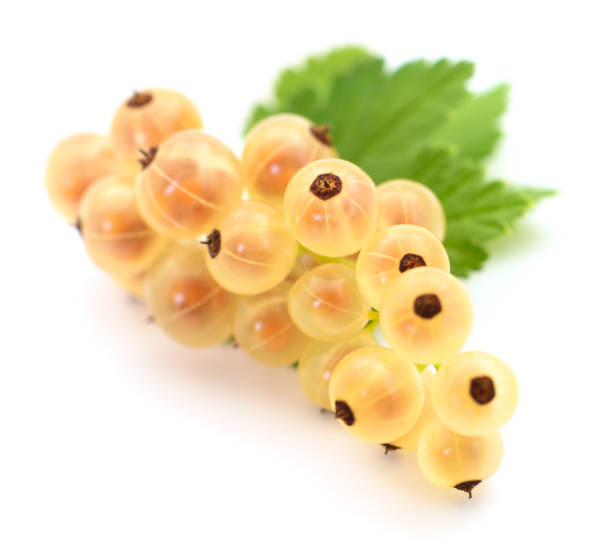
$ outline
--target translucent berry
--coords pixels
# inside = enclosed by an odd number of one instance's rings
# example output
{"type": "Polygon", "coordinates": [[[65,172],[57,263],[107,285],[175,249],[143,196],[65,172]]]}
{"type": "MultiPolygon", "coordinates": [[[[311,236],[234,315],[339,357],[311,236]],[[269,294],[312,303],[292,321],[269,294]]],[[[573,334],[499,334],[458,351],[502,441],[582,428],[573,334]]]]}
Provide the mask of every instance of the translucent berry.
{"type": "Polygon", "coordinates": [[[136,187],[139,206],[148,223],[162,233],[182,239],[198,237],[209,232],[231,208],[237,204],[242,194],[242,173],[239,161],[227,146],[210,135],[197,131],[184,131],[171,136],[157,151],[153,151],[143,163],[144,168],[137,181],[136,187]]]}
{"type": "Polygon", "coordinates": [[[391,349],[380,347],[367,347],[352,352],[344,357],[334,368],[329,384],[329,396],[335,415],[348,430],[361,439],[376,443],[383,443],[397,438],[415,425],[423,408],[424,391],[420,376],[416,368],[391,349]]]}
{"type": "Polygon", "coordinates": [[[498,431],[482,437],[468,437],[454,432],[448,428],[438,419],[434,417],[425,427],[419,439],[417,451],[417,458],[419,466],[425,477],[434,484],[445,487],[452,487],[467,492],[472,498],[472,489],[495,473],[500,466],[504,450],[501,436],[498,431]]]}
{"type": "Polygon", "coordinates": [[[372,347],[378,344],[374,336],[368,331],[362,331],[348,339],[334,342],[312,341],[306,348],[300,357],[298,368],[298,377],[303,390],[310,399],[321,408],[331,410],[332,405],[329,399],[329,380],[335,367],[343,357],[355,350],[368,346],[372,347]]]}
{"type": "Polygon", "coordinates": [[[434,234],[440,241],[444,239],[446,222],[444,211],[440,202],[434,193],[427,187],[419,183],[407,180],[398,179],[389,181],[378,186],[377,191],[379,203],[379,227],[383,228],[400,224],[411,224],[424,227],[434,234]]]}
{"type": "Polygon", "coordinates": [[[166,240],[145,223],[137,207],[133,185],[131,180],[112,175],[100,180],[89,188],[80,205],[78,224],[89,256],[99,267],[116,276],[122,277],[134,275],[145,270],[159,257],[166,245],[166,240]]]}
{"type": "Polygon", "coordinates": [[[431,389],[432,383],[436,375],[432,369],[426,368],[421,374],[421,378],[424,388],[424,402],[422,410],[416,424],[409,430],[400,437],[390,442],[391,446],[403,449],[412,450],[416,450],[421,433],[430,420],[435,415],[431,403],[431,389]]]}
{"type": "Polygon", "coordinates": [[[391,284],[385,295],[380,313],[380,323],[382,332],[387,342],[407,358],[415,363],[424,364],[440,363],[450,359],[458,353],[470,334],[473,321],[472,307],[468,294],[460,282],[450,274],[436,268],[428,267],[419,267],[412,270],[399,277],[391,284]]]}
{"type": "Polygon", "coordinates": [[[264,119],[251,129],[246,138],[242,156],[243,165],[245,169],[246,185],[251,197],[282,207],[285,190],[291,179],[297,171],[310,162],[325,158],[333,158],[338,155],[332,145],[328,129],[314,124],[305,118],[294,114],[279,114],[264,119]]]}
{"type": "Polygon", "coordinates": [[[284,211],[286,220],[290,230],[304,247],[318,254],[331,257],[340,257],[350,255],[360,250],[376,229],[378,213],[376,191],[374,184],[368,175],[355,165],[343,160],[335,159],[325,159],[308,164],[295,174],[286,191],[284,201],[284,211]]]}
{"type": "Polygon", "coordinates": [[[197,109],[186,97],[175,91],[163,89],[152,89],[144,91],[136,92],[118,108],[112,121],[111,130],[111,140],[117,152],[123,163],[137,169],[141,150],[148,151],[152,148],[158,147],[172,135],[180,131],[188,129],[202,129],[202,120],[197,109]]]}
{"type": "Polygon", "coordinates": [[[258,295],[243,298],[237,312],[234,325],[234,335],[237,342],[244,352],[258,362],[270,366],[286,366],[296,362],[310,340],[294,325],[287,308],[287,297],[291,284],[286,281],[266,292],[258,295]]]}
{"type": "Polygon", "coordinates": [[[493,433],[510,419],[518,405],[518,383],[510,367],[495,356],[484,352],[474,351],[459,354],[441,368],[432,387],[432,402],[437,415],[444,424],[458,433],[469,436],[480,436],[493,433]]]}
{"type": "Polygon", "coordinates": [[[174,340],[185,345],[195,347],[207,347],[216,345],[228,339],[232,332],[235,311],[238,304],[238,297],[220,287],[209,274],[200,244],[184,245],[174,244],[145,277],[145,301],[156,323],[174,340]]]}
{"type": "Polygon", "coordinates": [[[381,308],[385,292],[393,281],[403,274],[415,268],[426,266],[438,268],[446,272],[450,271],[449,259],[444,247],[436,237],[427,230],[421,227],[413,225],[395,225],[380,231],[371,238],[360,252],[356,266],[357,281],[362,294],[370,306],[376,309],[381,308]]]}
{"type": "Polygon", "coordinates": [[[124,276],[115,276],[114,279],[118,285],[127,291],[129,295],[139,300],[144,300],[144,282],[147,271],[143,271],[135,274],[124,276]]]}
{"type": "Polygon", "coordinates": [[[342,339],[357,333],[364,327],[367,322],[370,308],[361,295],[357,286],[354,269],[344,264],[334,263],[326,263],[306,272],[294,284],[289,295],[289,311],[296,325],[309,336],[316,339],[330,341],[342,339]]]}
{"type": "Polygon", "coordinates": [[[46,169],[45,184],[52,204],[59,214],[71,223],[75,223],[81,198],[92,183],[117,171],[118,167],[116,155],[109,141],[106,137],[93,134],[79,134],[68,138],[60,143],[53,151],[49,159],[46,169]]]}
{"type": "Polygon", "coordinates": [[[208,249],[205,253],[207,262],[212,275],[220,285],[237,294],[251,295],[265,292],[281,282],[291,272],[297,256],[297,243],[287,229],[282,214],[275,208],[262,202],[243,200],[237,205],[207,237],[208,249]]]}
{"type": "Polygon", "coordinates": [[[321,263],[318,257],[307,251],[300,251],[292,269],[286,279],[287,281],[294,282],[306,272],[320,265],[321,263]]]}

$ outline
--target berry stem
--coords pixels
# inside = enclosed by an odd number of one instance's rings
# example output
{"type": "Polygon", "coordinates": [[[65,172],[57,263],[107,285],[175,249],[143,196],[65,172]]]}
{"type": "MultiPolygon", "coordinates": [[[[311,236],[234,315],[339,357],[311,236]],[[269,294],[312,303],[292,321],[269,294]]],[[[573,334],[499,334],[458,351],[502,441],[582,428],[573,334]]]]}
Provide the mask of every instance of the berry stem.
{"type": "Polygon", "coordinates": [[[344,264],[351,267],[355,267],[355,261],[352,260],[345,257],[328,257],[314,253],[300,244],[298,246],[298,255],[303,253],[307,253],[311,255],[316,258],[319,263],[324,264],[331,263],[335,263],[344,264]]]}
{"type": "MultiPolygon", "coordinates": [[[[423,372],[428,366],[430,364],[415,364],[416,367],[419,372],[423,372]]],[[[442,365],[441,363],[433,363],[435,364],[431,364],[438,372],[442,365]]]]}

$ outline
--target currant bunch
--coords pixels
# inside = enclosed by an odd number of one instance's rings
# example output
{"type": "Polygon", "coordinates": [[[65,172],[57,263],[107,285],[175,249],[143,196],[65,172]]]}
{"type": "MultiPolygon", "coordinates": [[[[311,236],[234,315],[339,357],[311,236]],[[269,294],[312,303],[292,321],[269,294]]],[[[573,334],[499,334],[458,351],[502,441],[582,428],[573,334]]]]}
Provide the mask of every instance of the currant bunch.
{"type": "Polygon", "coordinates": [[[473,313],[470,298],[460,282],[450,272],[449,258],[444,247],[445,215],[439,200],[427,187],[410,180],[392,180],[376,186],[366,172],[337,156],[330,129],[293,114],[274,115],[255,126],[247,136],[240,160],[224,143],[202,131],[202,116],[188,99],[175,91],[152,89],[134,93],[116,111],[108,137],[82,133],[63,141],[52,153],[46,172],[46,187],[55,210],[79,229],[90,258],[127,290],[145,301],[153,319],[169,337],[186,346],[207,347],[232,340],[256,361],[268,366],[296,365],[301,388],[316,405],[332,412],[343,427],[358,438],[392,449],[416,450],[418,465],[431,483],[468,492],[498,469],[504,450],[499,430],[512,416],[519,400],[516,376],[504,362],[487,352],[461,352],[472,329],[473,313]]]}

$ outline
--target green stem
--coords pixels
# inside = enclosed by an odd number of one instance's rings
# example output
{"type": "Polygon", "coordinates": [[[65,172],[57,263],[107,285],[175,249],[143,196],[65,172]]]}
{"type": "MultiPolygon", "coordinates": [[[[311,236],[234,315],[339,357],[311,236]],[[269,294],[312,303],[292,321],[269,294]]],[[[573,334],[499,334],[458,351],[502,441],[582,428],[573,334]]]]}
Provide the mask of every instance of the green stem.
{"type": "Polygon", "coordinates": [[[346,265],[355,268],[355,261],[352,260],[345,257],[328,257],[321,255],[315,253],[309,250],[300,244],[298,244],[298,255],[303,253],[307,253],[315,257],[318,262],[322,264],[333,263],[337,263],[346,265]]]}

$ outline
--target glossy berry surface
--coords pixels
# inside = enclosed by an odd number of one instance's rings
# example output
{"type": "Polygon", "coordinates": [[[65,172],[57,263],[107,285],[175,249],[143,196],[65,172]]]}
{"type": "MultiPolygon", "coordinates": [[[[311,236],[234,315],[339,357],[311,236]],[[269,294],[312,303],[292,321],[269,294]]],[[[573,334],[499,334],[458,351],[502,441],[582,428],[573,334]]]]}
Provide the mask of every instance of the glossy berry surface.
{"type": "Polygon", "coordinates": [[[450,266],[448,256],[444,247],[432,233],[422,227],[404,224],[389,227],[378,232],[370,239],[360,252],[356,265],[356,271],[357,281],[362,294],[370,306],[377,309],[381,308],[385,292],[393,281],[400,276],[415,268],[426,266],[437,268],[450,273],[450,266]]]}
{"type": "Polygon", "coordinates": [[[285,218],[290,230],[302,245],[315,253],[330,257],[343,257],[357,252],[373,234],[376,230],[378,210],[375,186],[369,176],[354,164],[340,159],[325,159],[308,164],[295,174],[285,191],[284,206],[285,218]]]}
{"type": "Polygon", "coordinates": [[[102,136],[93,134],[79,134],[68,138],[58,144],[51,154],[46,167],[45,185],[51,202],[54,207],[61,216],[73,224],[76,220],[79,205],[86,190],[96,181],[117,171],[118,167],[116,155],[108,139],[102,136]]]}
{"type": "Polygon", "coordinates": [[[304,117],[293,114],[279,114],[266,118],[251,129],[246,138],[242,155],[242,161],[245,171],[246,186],[251,197],[282,208],[286,187],[297,171],[310,162],[325,158],[333,158],[337,156],[326,128],[317,126],[304,117]]]}
{"type": "Polygon", "coordinates": [[[144,282],[147,271],[139,272],[135,274],[116,276],[113,277],[117,284],[127,291],[130,296],[138,300],[144,300],[144,282]]]}
{"type": "Polygon", "coordinates": [[[431,401],[431,386],[437,374],[432,369],[426,368],[420,374],[424,389],[424,404],[418,419],[414,426],[400,437],[394,440],[390,441],[391,445],[402,449],[413,450],[417,449],[419,439],[422,432],[433,416],[434,418],[434,413],[431,401]]]}
{"type": "Polygon", "coordinates": [[[423,407],[424,391],[421,379],[417,369],[400,355],[388,348],[378,347],[367,347],[352,352],[344,357],[335,367],[329,383],[329,396],[336,416],[344,427],[357,437],[371,442],[382,443],[397,438],[415,425],[423,407]]]}
{"type": "Polygon", "coordinates": [[[89,188],[83,199],[79,208],[79,227],[89,256],[100,268],[116,276],[129,276],[143,271],[160,255],[166,244],[166,240],[145,223],[137,207],[134,190],[131,180],[112,175],[99,181],[89,188]]]}
{"type": "Polygon", "coordinates": [[[486,436],[476,437],[464,436],[454,432],[448,428],[438,419],[434,417],[425,427],[419,439],[417,451],[417,458],[419,466],[425,477],[434,484],[445,487],[453,487],[468,493],[471,499],[471,490],[481,482],[491,477],[500,466],[504,451],[501,435],[497,431],[486,436]]]}
{"type": "Polygon", "coordinates": [[[289,282],[284,282],[274,288],[264,293],[242,299],[236,315],[234,326],[234,336],[239,346],[248,355],[261,364],[272,366],[286,366],[296,362],[310,340],[295,326],[288,312],[287,305],[287,296],[290,286],[289,282]]]}
{"type": "Polygon", "coordinates": [[[297,243],[287,229],[282,214],[275,208],[262,202],[250,200],[243,200],[237,205],[208,236],[208,250],[203,250],[209,268],[216,281],[228,290],[238,294],[251,295],[264,292],[272,288],[283,280],[293,268],[297,255],[297,243]]]}
{"type": "Polygon", "coordinates": [[[238,304],[238,297],[220,287],[213,279],[208,272],[200,244],[183,245],[175,244],[168,251],[145,277],[145,301],[156,323],[174,340],[185,345],[195,347],[207,347],[222,343],[231,335],[235,311],[238,304]]]}
{"type": "Polygon", "coordinates": [[[447,363],[443,365],[438,374],[432,388],[432,400],[436,413],[444,424],[456,432],[470,436],[481,436],[495,432],[511,418],[518,404],[519,393],[517,380],[510,367],[498,358],[485,352],[473,351],[459,354],[447,363]]]}
{"type": "Polygon", "coordinates": [[[294,283],[289,296],[289,311],[294,321],[302,331],[312,338],[329,341],[341,339],[355,334],[364,327],[368,320],[369,307],[359,292],[356,281],[354,269],[347,265],[336,263],[326,263],[306,272],[294,283]]]}
{"type": "Polygon", "coordinates": [[[242,191],[242,170],[239,162],[229,147],[210,135],[197,131],[185,131],[176,134],[166,141],[152,157],[138,178],[136,188],[139,206],[146,221],[160,232],[179,239],[196,238],[209,232],[240,199],[242,191]]]}
{"type": "Polygon", "coordinates": [[[363,330],[356,335],[347,339],[335,342],[313,341],[308,345],[300,357],[298,367],[298,378],[304,392],[314,403],[323,409],[332,410],[332,405],[329,399],[329,380],[334,369],[342,358],[353,351],[368,346],[373,347],[378,344],[375,338],[370,332],[363,330]]]}
{"type": "Polygon", "coordinates": [[[467,340],[473,324],[473,312],[470,299],[462,284],[452,275],[436,268],[420,267],[412,270],[397,278],[390,286],[386,293],[380,313],[381,330],[387,342],[407,358],[417,364],[430,364],[444,362],[455,356],[467,340]]]}
{"type": "Polygon", "coordinates": [[[189,99],[177,92],[165,89],[150,89],[135,93],[118,108],[112,120],[110,133],[112,143],[123,164],[132,169],[137,169],[141,150],[149,151],[152,147],[158,147],[171,136],[180,131],[188,129],[202,129],[203,125],[199,112],[189,99]]]}
{"type": "Polygon", "coordinates": [[[294,282],[301,276],[308,271],[320,265],[320,258],[307,251],[301,250],[298,254],[293,267],[286,279],[287,281],[294,282]]]}
{"type": "Polygon", "coordinates": [[[411,224],[420,226],[427,229],[441,241],[445,235],[446,222],[444,210],[436,195],[426,186],[416,182],[402,179],[387,181],[376,188],[379,202],[379,227],[383,228],[400,224],[411,224]]]}

